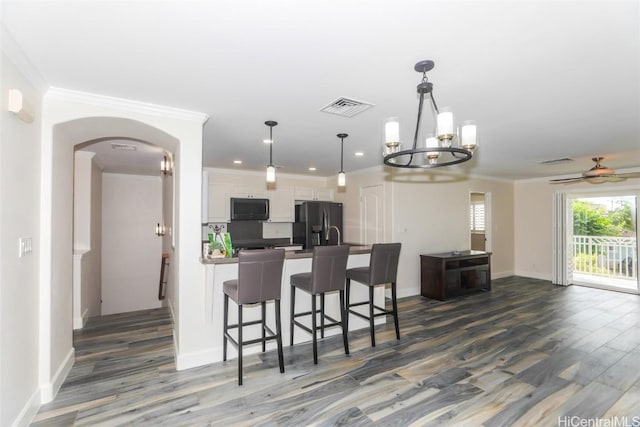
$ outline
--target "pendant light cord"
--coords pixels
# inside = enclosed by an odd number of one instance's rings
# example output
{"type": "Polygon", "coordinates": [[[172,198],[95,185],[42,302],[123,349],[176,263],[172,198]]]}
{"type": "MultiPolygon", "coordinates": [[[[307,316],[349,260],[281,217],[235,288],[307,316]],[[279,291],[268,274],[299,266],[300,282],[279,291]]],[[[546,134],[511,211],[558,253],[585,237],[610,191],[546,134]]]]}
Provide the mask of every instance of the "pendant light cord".
{"type": "Polygon", "coordinates": [[[271,166],[273,165],[272,158],[273,138],[272,136],[273,126],[269,126],[270,128],[270,159],[269,166],[271,166]]]}
{"type": "Polygon", "coordinates": [[[343,163],[343,155],[344,141],[344,137],[342,137],[341,140],[341,163],[340,172],[342,173],[344,172],[343,163]]]}

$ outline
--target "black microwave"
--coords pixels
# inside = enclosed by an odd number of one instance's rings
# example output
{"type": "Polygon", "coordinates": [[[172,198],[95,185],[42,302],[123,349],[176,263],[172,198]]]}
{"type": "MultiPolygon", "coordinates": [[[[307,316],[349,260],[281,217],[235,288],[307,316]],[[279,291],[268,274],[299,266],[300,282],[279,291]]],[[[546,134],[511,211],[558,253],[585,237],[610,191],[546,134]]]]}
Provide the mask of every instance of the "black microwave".
{"type": "Polygon", "coordinates": [[[269,199],[251,198],[231,198],[230,200],[231,220],[250,220],[265,221],[269,219],[269,199]]]}

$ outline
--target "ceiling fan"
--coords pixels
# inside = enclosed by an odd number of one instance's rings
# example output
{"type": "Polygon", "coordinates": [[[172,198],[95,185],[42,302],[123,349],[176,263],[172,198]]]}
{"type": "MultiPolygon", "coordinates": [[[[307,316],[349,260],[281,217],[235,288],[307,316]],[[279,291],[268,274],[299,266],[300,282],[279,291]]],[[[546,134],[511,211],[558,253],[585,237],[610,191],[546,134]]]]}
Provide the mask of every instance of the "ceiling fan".
{"type": "Polygon", "coordinates": [[[568,183],[584,181],[594,184],[598,184],[606,182],[619,182],[632,177],[640,177],[640,172],[636,172],[616,174],[614,170],[600,164],[604,157],[594,157],[591,159],[595,162],[595,166],[581,174],[581,176],[571,178],[555,179],[549,181],[552,183],[568,183]]]}

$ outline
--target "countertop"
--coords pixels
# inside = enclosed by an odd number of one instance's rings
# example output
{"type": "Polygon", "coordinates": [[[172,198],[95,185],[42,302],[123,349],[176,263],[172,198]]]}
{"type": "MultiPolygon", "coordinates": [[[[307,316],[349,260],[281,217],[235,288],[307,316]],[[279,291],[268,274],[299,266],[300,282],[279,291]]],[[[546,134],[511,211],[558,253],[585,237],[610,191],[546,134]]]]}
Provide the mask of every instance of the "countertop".
{"type": "MultiPolygon", "coordinates": [[[[312,258],[313,249],[306,249],[304,250],[289,251],[285,252],[285,260],[290,259],[297,259],[312,258]]],[[[231,258],[200,258],[200,262],[203,264],[231,264],[239,262],[237,257],[233,257],[231,258]]],[[[350,247],[350,254],[363,254],[370,253],[371,249],[371,246],[367,246],[359,245],[348,244],[350,247]]]]}
{"type": "Polygon", "coordinates": [[[453,251],[440,253],[428,254],[421,254],[421,256],[425,256],[434,258],[447,259],[469,258],[474,257],[490,256],[493,253],[484,251],[470,250],[465,250],[463,251],[453,251]]]}

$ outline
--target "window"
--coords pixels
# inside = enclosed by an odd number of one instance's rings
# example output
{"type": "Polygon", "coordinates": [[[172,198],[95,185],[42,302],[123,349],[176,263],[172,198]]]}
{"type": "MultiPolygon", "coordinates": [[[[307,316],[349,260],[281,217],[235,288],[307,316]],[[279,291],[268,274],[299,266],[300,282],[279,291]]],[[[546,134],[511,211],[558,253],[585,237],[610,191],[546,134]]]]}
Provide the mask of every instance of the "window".
{"type": "Polygon", "coordinates": [[[470,204],[470,228],[471,232],[485,232],[485,209],[484,200],[481,201],[472,201],[470,204]]]}

